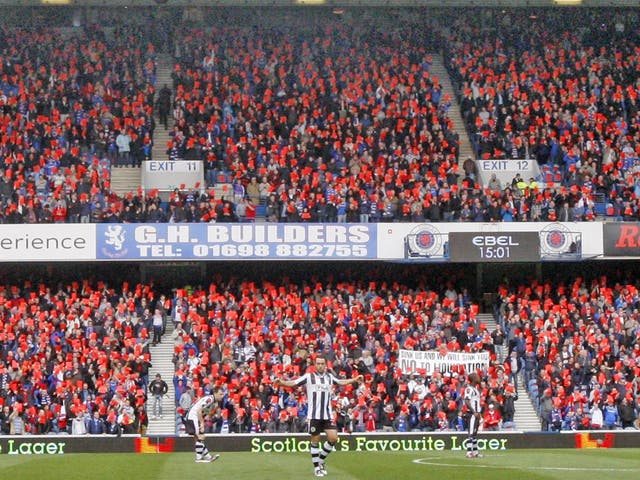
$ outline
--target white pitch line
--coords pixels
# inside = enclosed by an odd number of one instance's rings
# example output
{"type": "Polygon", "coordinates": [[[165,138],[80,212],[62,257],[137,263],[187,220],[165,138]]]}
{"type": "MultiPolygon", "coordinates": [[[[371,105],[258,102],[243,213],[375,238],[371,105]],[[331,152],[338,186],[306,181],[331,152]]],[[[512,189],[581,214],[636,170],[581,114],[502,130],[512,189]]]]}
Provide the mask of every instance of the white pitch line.
{"type": "MultiPolygon", "coordinates": [[[[614,467],[610,468],[586,467],[552,467],[530,466],[511,466],[489,465],[478,463],[478,459],[469,459],[470,464],[473,463],[473,468],[500,469],[534,470],[567,471],[592,471],[615,472],[637,472],[638,468],[618,468],[614,467]]],[[[454,463],[445,463],[437,462],[440,458],[435,457],[433,458],[428,458],[416,459],[411,462],[423,465],[425,465],[448,467],[454,467],[458,468],[465,465],[464,464],[454,463]]]]}

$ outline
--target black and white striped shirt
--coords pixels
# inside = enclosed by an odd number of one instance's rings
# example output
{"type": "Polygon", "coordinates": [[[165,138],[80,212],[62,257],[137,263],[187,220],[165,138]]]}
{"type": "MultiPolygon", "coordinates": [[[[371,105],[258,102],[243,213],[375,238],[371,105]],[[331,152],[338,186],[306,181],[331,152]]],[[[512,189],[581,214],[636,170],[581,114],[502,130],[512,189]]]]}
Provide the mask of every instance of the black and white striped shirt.
{"type": "Polygon", "coordinates": [[[480,412],[481,404],[481,397],[479,388],[471,385],[470,385],[465,388],[464,394],[464,398],[468,401],[473,413],[480,412]]]}
{"type": "Polygon", "coordinates": [[[331,400],[333,395],[333,385],[337,383],[338,379],[334,375],[327,373],[322,375],[314,373],[307,373],[295,380],[295,386],[306,384],[307,395],[307,399],[309,410],[307,418],[313,420],[333,420],[333,416],[331,404],[331,400]]]}

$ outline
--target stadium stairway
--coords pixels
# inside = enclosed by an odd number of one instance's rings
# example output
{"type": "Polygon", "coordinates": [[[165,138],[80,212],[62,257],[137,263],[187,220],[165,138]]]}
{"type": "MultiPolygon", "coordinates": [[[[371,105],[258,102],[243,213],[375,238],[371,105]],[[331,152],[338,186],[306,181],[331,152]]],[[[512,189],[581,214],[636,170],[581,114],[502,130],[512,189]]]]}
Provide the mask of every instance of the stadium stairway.
{"type": "MultiPolygon", "coordinates": [[[[492,333],[497,327],[497,323],[493,314],[483,313],[479,313],[476,317],[476,322],[478,326],[482,324],[486,325],[486,331],[492,333]]],[[[506,355],[506,351],[507,349],[505,345],[500,346],[495,346],[497,361],[501,363],[504,362],[506,355]]]]}
{"type": "Polygon", "coordinates": [[[453,123],[455,131],[458,133],[460,145],[459,162],[460,181],[463,177],[462,164],[466,158],[470,157],[475,160],[475,154],[466,129],[459,106],[458,99],[459,95],[455,90],[444,64],[444,60],[440,54],[432,54],[432,63],[429,70],[432,77],[437,77],[442,87],[441,100],[447,93],[452,101],[448,111],[448,114],[453,123]]]}
{"type": "MultiPolygon", "coordinates": [[[[153,139],[152,159],[157,160],[163,160],[167,159],[167,144],[170,139],[168,132],[160,122],[160,119],[157,113],[157,108],[154,108],[154,113],[155,127],[153,139]]],[[[173,84],[171,74],[173,70],[173,57],[169,54],[161,53],[157,55],[156,70],[156,96],[165,84],[172,90],[173,84]]],[[[172,118],[170,113],[168,125],[172,126],[172,118]]]]}
{"type": "MultiPolygon", "coordinates": [[[[541,423],[533,402],[534,402],[526,388],[523,381],[523,376],[519,374],[517,387],[518,397],[515,403],[515,413],[514,417],[515,429],[522,431],[541,431],[541,423]]],[[[497,323],[493,314],[477,314],[476,321],[480,324],[485,324],[488,332],[493,332],[497,327],[497,323]]],[[[506,344],[501,346],[496,346],[496,351],[497,361],[501,363],[505,361],[508,352],[506,344]]]]}
{"type": "Polygon", "coordinates": [[[515,403],[515,409],[514,422],[517,430],[524,431],[541,431],[542,427],[541,422],[536,409],[533,404],[533,400],[524,384],[522,375],[518,375],[518,398],[515,403]]]}
{"type": "MultiPolygon", "coordinates": [[[[165,53],[159,53],[157,57],[156,68],[156,95],[165,84],[173,90],[173,80],[171,75],[174,67],[174,60],[171,54],[165,53]]],[[[154,133],[154,142],[152,150],[152,159],[157,160],[163,160],[168,159],[167,153],[168,143],[171,139],[168,132],[160,122],[160,119],[156,109],[154,109],[154,118],[156,126],[154,133]]],[[[211,185],[217,199],[224,197],[230,198],[233,194],[231,179],[225,174],[221,174],[221,178],[217,179],[215,185],[211,185]]],[[[172,118],[170,115],[168,124],[170,128],[172,124],[172,118]]],[[[200,190],[204,191],[204,184],[200,190]]]]}
{"type": "MultiPolygon", "coordinates": [[[[135,194],[142,184],[141,169],[137,167],[128,167],[124,168],[111,168],[111,190],[120,196],[122,196],[130,192],[135,194]]],[[[171,54],[159,53],[157,57],[156,68],[156,94],[165,83],[171,88],[173,83],[171,76],[173,65],[173,60],[171,54]]],[[[154,131],[153,146],[151,155],[153,159],[166,159],[167,142],[170,138],[166,130],[160,124],[156,109],[154,109],[154,118],[156,126],[154,131]]]]}
{"type": "Polygon", "coordinates": [[[111,190],[121,197],[130,192],[135,194],[140,186],[141,180],[141,169],[138,167],[125,167],[121,168],[111,168],[111,190]]]}
{"type": "MultiPolygon", "coordinates": [[[[120,196],[123,196],[130,192],[136,194],[142,185],[141,168],[137,167],[127,167],[123,168],[111,168],[111,190],[120,196]]],[[[154,117],[156,127],[154,131],[153,146],[151,155],[153,159],[166,159],[167,142],[170,138],[167,132],[161,124],[156,111],[154,117]]],[[[157,56],[156,77],[156,90],[159,90],[165,84],[171,87],[172,83],[171,72],[173,67],[172,58],[169,54],[162,53],[157,56]]]]}
{"type": "Polygon", "coordinates": [[[153,419],[153,398],[149,396],[146,407],[149,418],[149,423],[147,431],[147,436],[162,435],[175,435],[176,431],[176,420],[175,391],[173,381],[175,370],[173,362],[174,344],[171,338],[171,334],[173,331],[173,323],[170,317],[166,317],[166,321],[165,332],[160,343],[155,346],[150,346],[152,368],[151,366],[149,373],[149,382],[155,378],[156,373],[160,373],[161,377],[168,384],[168,393],[163,398],[162,402],[163,414],[162,418],[153,419]]]}

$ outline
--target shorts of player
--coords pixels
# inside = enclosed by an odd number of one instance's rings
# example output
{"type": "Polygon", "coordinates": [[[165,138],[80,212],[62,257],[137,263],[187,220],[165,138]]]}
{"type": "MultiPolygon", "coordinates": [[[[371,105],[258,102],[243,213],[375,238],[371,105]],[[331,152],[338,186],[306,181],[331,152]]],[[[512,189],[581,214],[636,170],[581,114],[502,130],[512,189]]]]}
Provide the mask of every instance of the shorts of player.
{"type": "Polygon", "coordinates": [[[308,423],[308,433],[311,435],[318,435],[327,430],[337,430],[337,424],[330,420],[320,420],[310,419],[308,423]]]}
{"type": "Polygon", "coordinates": [[[200,430],[199,429],[199,421],[198,419],[192,420],[194,419],[187,419],[184,421],[185,431],[186,433],[193,436],[198,434],[200,430]]]}

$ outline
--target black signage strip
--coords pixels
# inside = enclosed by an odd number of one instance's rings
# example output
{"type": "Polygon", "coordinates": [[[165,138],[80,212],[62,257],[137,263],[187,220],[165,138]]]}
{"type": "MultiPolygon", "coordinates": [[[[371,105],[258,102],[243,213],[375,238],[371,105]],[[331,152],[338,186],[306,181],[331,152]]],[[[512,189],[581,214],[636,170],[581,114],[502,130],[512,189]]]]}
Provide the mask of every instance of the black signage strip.
{"type": "Polygon", "coordinates": [[[449,253],[451,262],[536,262],[540,260],[540,241],[538,232],[449,232],[449,253]]]}

